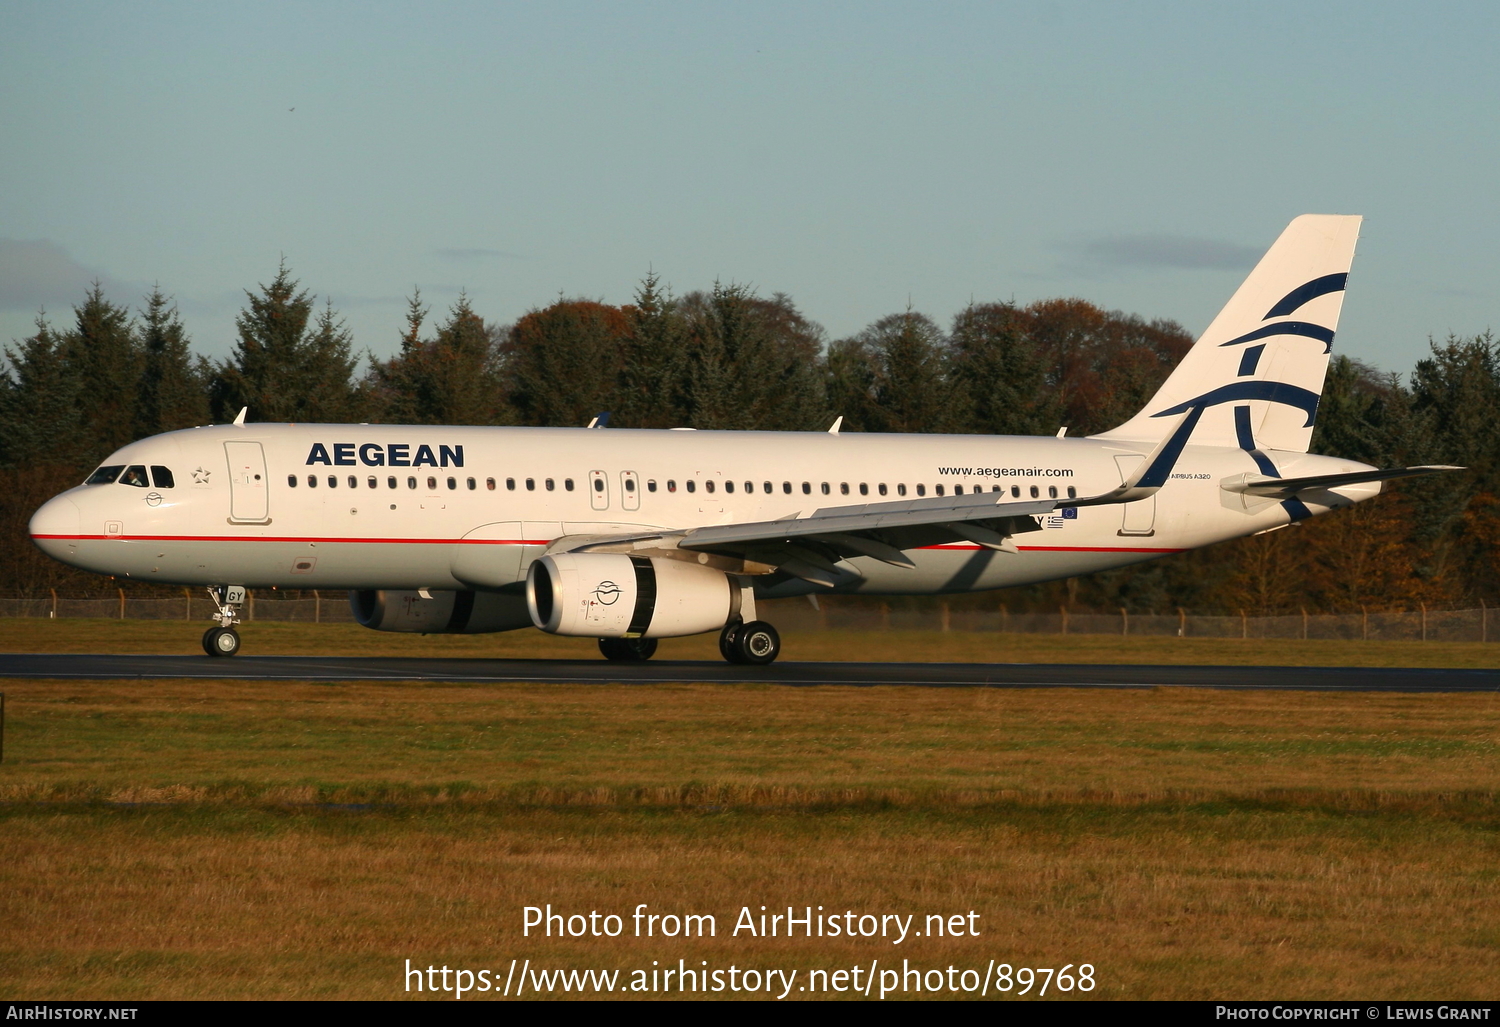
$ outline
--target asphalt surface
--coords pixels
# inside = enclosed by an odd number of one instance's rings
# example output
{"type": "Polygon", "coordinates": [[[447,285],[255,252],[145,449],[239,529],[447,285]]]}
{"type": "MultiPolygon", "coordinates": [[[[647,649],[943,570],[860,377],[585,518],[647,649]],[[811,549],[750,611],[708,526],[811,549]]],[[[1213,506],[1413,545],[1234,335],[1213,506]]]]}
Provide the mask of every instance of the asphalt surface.
{"type": "Polygon", "coordinates": [[[764,683],[791,686],[827,685],[1033,688],[1038,687],[1088,687],[1141,688],[1161,686],[1246,689],[1382,692],[1475,692],[1500,690],[1500,670],[1314,667],[781,662],[765,667],[736,666],[721,662],[657,661],[635,664],[592,661],[254,656],[231,657],[80,654],[0,654],[0,678],[61,679],[199,679],[347,681],[525,682],[582,684],[715,683],[764,683]]]}

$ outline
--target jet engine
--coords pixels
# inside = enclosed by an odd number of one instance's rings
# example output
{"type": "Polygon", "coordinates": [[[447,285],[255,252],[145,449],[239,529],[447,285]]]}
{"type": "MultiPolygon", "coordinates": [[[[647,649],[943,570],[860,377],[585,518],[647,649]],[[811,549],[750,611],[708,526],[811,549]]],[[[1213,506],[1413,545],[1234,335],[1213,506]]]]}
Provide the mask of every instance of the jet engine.
{"type": "Polygon", "coordinates": [[[466,591],[430,591],[425,595],[417,591],[358,590],[348,593],[355,620],[364,627],[382,631],[433,633],[485,633],[512,630],[528,626],[531,622],[525,598],[518,594],[466,591]]]}
{"type": "Polygon", "coordinates": [[[739,612],[741,593],[739,584],[721,571],[681,560],[610,554],[548,554],[532,563],[528,572],[526,596],[532,622],[540,629],[554,634],[603,638],[636,637],[654,638],[688,635],[721,629],[739,612]]]}

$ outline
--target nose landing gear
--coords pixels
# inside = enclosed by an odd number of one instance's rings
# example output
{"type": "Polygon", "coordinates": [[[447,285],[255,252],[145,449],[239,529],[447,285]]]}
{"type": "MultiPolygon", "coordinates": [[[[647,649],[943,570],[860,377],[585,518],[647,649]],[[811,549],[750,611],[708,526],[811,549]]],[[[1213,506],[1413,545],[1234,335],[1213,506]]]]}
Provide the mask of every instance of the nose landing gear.
{"type": "Polygon", "coordinates": [[[215,657],[233,657],[240,649],[240,638],[234,626],[239,622],[238,610],[245,600],[246,589],[242,586],[231,585],[208,589],[210,597],[218,606],[218,613],[213,616],[217,624],[206,631],[202,638],[202,645],[206,654],[215,657]]]}

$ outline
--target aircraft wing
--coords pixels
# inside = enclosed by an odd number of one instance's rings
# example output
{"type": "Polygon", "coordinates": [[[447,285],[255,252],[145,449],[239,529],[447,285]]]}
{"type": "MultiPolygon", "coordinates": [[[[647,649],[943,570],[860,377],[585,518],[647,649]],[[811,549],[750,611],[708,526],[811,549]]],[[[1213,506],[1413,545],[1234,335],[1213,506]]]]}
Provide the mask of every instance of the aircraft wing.
{"type": "Polygon", "coordinates": [[[1277,478],[1255,475],[1238,476],[1223,483],[1224,490],[1266,498],[1287,499],[1305,491],[1337,488],[1341,486],[1427,475],[1466,469],[1462,467],[1447,465],[1420,465],[1402,468],[1384,469],[1296,478],[1277,478]]]}

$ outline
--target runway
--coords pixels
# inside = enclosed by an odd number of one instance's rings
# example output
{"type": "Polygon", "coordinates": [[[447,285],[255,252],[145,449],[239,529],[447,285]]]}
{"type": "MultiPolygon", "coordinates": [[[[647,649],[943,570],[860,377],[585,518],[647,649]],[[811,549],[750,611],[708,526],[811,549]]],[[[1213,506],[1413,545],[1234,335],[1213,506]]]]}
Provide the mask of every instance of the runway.
{"type": "Polygon", "coordinates": [[[277,656],[241,656],[230,659],[190,656],[79,654],[0,654],[0,678],[57,679],[214,679],[340,682],[363,681],[422,681],[463,683],[648,684],[674,683],[881,686],[1036,688],[1041,687],[1142,688],[1165,686],[1230,689],[1373,692],[1480,692],[1500,690],[1500,670],[1310,667],[781,662],[765,667],[736,666],[720,662],[660,661],[632,664],[594,660],[578,661],[277,656]]]}

